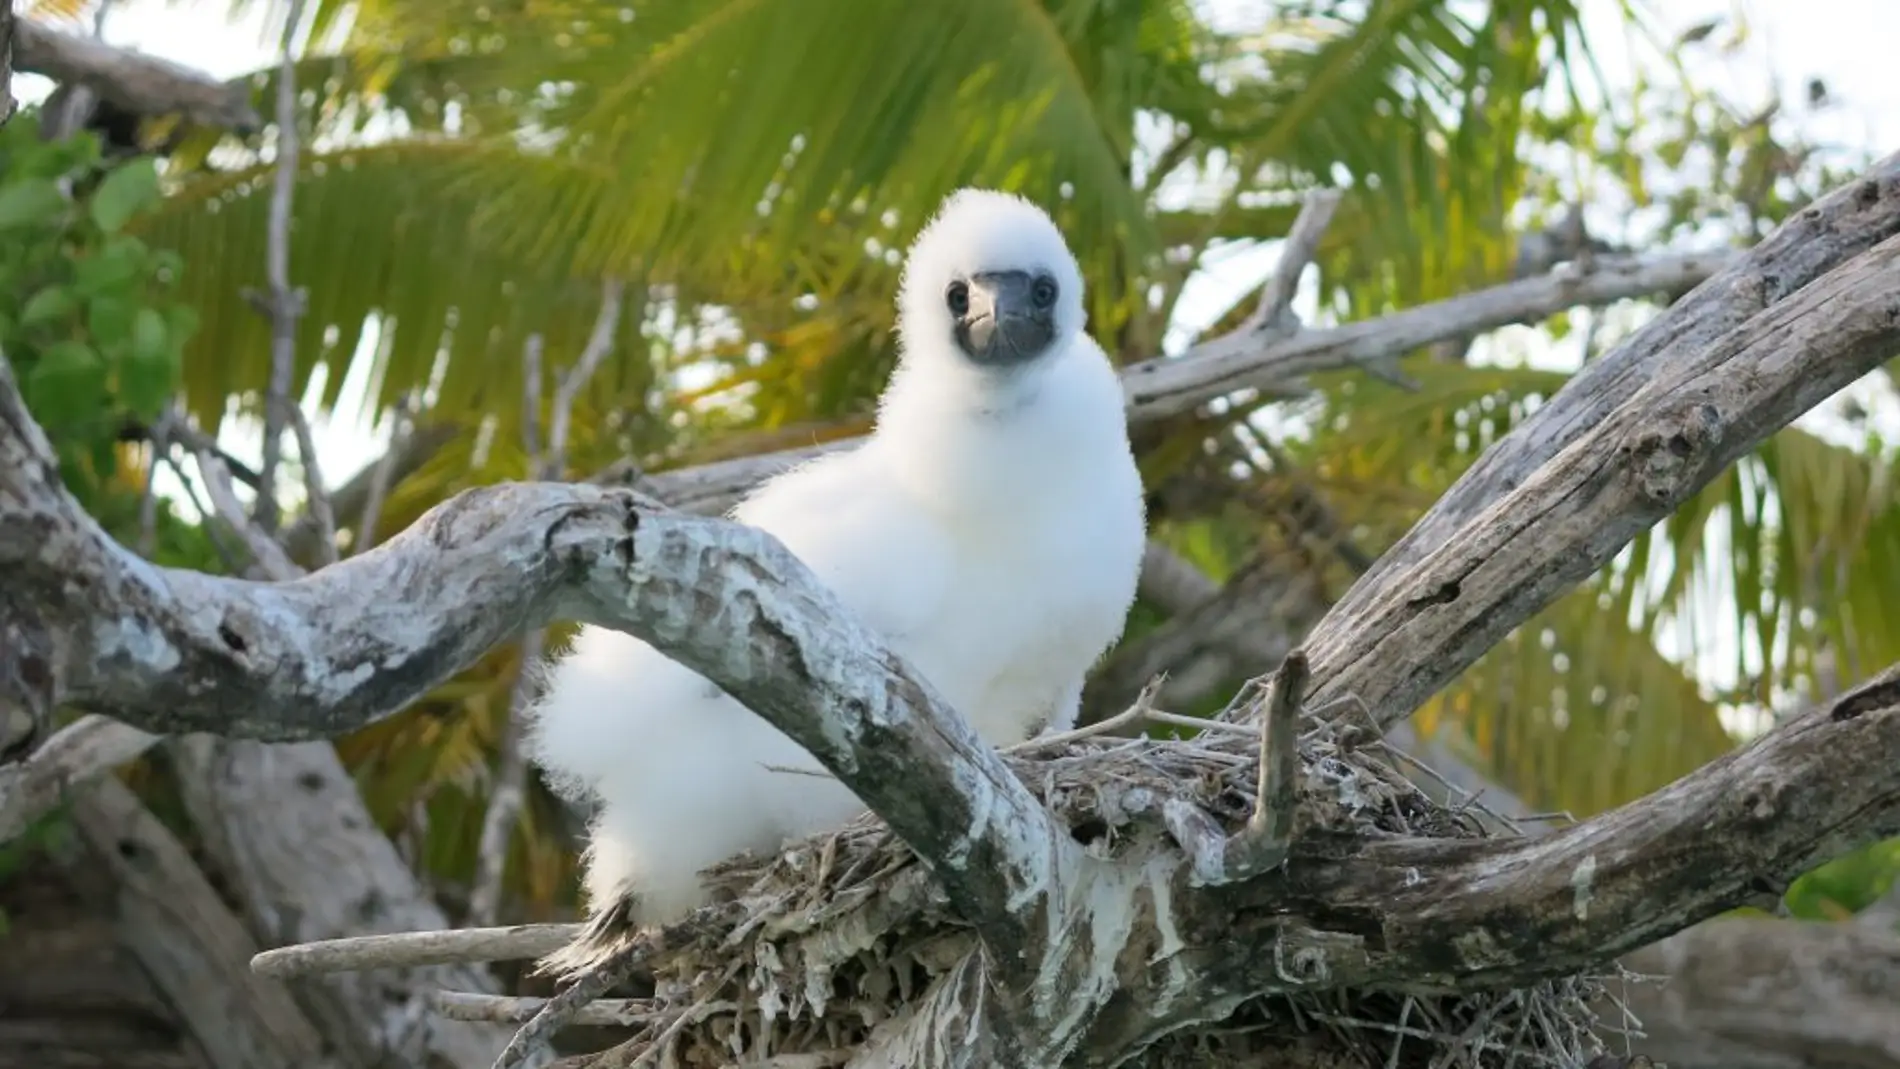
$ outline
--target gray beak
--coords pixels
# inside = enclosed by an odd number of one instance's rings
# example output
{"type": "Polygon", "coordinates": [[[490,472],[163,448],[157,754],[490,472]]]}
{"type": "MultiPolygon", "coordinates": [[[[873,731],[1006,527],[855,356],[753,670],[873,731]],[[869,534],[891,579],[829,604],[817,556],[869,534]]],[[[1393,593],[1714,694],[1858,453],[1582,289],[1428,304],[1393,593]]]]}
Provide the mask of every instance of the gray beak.
{"type": "Polygon", "coordinates": [[[969,311],[955,323],[955,336],[958,344],[977,365],[1002,367],[1022,364],[1043,353],[1055,337],[1054,308],[1036,308],[1032,296],[1033,279],[1029,272],[1005,271],[976,273],[969,278],[969,311]]]}

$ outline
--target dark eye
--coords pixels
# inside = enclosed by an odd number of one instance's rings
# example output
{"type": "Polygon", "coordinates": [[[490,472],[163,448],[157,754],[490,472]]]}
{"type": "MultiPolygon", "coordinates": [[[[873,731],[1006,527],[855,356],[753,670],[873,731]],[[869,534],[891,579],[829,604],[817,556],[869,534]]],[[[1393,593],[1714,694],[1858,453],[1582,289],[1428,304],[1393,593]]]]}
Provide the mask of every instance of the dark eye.
{"type": "Polygon", "coordinates": [[[1047,276],[1037,278],[1032,288],[1032,299],[1037,308],[1047,309],[1053,305],[1058,295],[1058,289],[1054,280],[1047,276]]]}
{"type": "Polygon", "coordinates": [[[953,314],[960,317],[968,313],[969,307],[969,292],[967,284],[962,281],[955,281],[950,284],[946,292],[946,305],[953,314]]]}

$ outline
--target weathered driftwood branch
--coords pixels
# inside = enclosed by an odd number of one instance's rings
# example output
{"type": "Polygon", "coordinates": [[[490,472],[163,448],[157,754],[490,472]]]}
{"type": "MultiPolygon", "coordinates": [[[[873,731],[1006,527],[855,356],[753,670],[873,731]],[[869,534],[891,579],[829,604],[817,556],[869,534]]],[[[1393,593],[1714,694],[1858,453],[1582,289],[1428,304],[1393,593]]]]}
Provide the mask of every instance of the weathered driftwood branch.
{"type": "Polygon", "coordinates": [[[244,133],[259,129],[262,121],[249,103],[247,88],[241,82],[225,83],[180,65],[136,51],[116,48],[90,37],[64,32],[24,19],[15,22],[14,69],[46,76],[57,82],[84,85],[117,106],[134,114],[156,116],[178,113],[199,124],[244,133]]]}
{"type": "Polygon", "coordinates": [[[0,842],[5,842],[20,834],[35,819],[54,808],[103,773],[138,756],[158,742],[160,737],[103,717],[87,715],[51,736],[21,763],[0,766],[0,842]]]}
{"type": "MultiPolygon", "coordinates": [[[[1676,349],[1627,402],[1573,435],[1568,445],[1541,465],[1520,467],[1522,483],[1464,521],[1438,546],[1401,573],[1386,571],[1377,590],[1334,607],[1308,639],[1322,700],[1351,693],[1363,700],[1382,727],[1402,719],[1527,618],[1613,558],[1631,539],[1660,520],[1775,431],[1900,352],[1900,237],[1888,237],[1797,292],[1759,311],[1701,350],[1676,349]]],[[[1565,414],[1594,401],[1588,381],[1572,380],[1540,412],[1565,414]]],[[[1900,232],[1900,180],[1889,188],[1900,232]]],[[[1493,452],[1512,452],[1513,433],[1493,452]]]]}
{"type": "Polygon", "coordinates": [[[1274,677],[1267,696],[1257,755],[1258,767],[1254,810],[1245,827],[1224,845],[1224,878],[1229,881],[1243,881],[1265,873],[1284,862],[1293,834],[1299,765],[1297,740],[1298,718],[1303,706],[1310,669],[1305,653],[1298,649],[1289,654],[1274,677]]]}
{"type": "Polygon", "coordinates": [[[1470,521],[1524,482],[1526,477],[1650,385],[1652,378],[1689,354],[1707,352],[1754,317],[1789,300],[1853,258],[1900,232],[1900,151],[1877,162],[1858,179],[1826,195],[1783,224],[1757,246],[1719,266],[1720,270],[1612,351],[1582,367],[1552,403],[1541,407],[1480,458],[1401,540],[1386,552],[1341,601],[1338,612],[1357,616],[1386,587],[1389,574],[1409,568],[1455,537],[1470,521]]]}
{"type": "Polygon", "coordinates": [[[33,604],[40,701],[62,700],[159,732],[210,731],[232,737],[284,740],[332,736],[390,714],[523,628],[569,618],[625,628],[708,677],[783,729],[870,803],[938,872],[972,922],[1022,942],[1038,925],[1032,913],[1060,858],[1077,853],[996,755],[779,543],[762,532],[722,521],[682,516],[628,492],[544,484],[513,484],[472,491],[431,512],[412,529],[378,548],[293,582],[264,583],[155,568],[114,543],[60,486],[44,436],[28,417],[8,369],[0,372],[0,490],[13,531],[44,536],[0,539],[0,565],[24,580],[8,586],[9,607],[33,604]]]}

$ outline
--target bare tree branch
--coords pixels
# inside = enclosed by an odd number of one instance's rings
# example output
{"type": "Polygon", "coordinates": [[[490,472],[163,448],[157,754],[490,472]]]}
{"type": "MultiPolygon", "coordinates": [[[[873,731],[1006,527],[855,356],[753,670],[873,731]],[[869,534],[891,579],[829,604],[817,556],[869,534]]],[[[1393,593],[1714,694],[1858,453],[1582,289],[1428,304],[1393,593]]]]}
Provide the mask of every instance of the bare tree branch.
{"type": "Polygon", "coordinates": [[[110,46],[90,37],[56,30],[26,19],[14,23],[14,63],[17,70],[43,75],[62,84],[82,84],[115,105],[136,114],[154,116],[180,114],[198,124],[247,134],[261,126],[261,119],[249,104],[247,87],[241,82],[226,83],[158,57],[110,46]]]}
{"type": "Polygon", "coordinates": [[[1282,664],[1269,688],[1257,755],[1258,768],[1254,808],[1246,826],[1224,845],[1224,879],[1241,882],[1268,872],[1285,861],[1293,833],[1299,766],[1297,737],[1299,717],[1310,670],[1304,651],[1294,650],[1282,664]]]}
{"type": "Polygon", "coordinates": [[[1877,162],[1860,178],[1822,197],[1743,255],[1719,265],[1719,271],[1607,355],[1585,365],[1562,389],[1563,403],[1543,406],[1479,459],[1401,540],[1389,549],[1340,601],[1339,613],[1357,617],[1386,586],[1391,573],[1410,568],[1455,537],[1459,529],[1515,488],[1539,465],[1545,464],[1651,384],[1652,377],[1685,354],[1707,351],[1756,316],[1790,300],[1840,266],[1900,232],[1900,155],[1899,151],[1877,162]]]}
{"type": "Polygon", "coordinates": [[[1300,328],[1297,319],[1292,315],[1291,306],[1301,276],[1317,252],[1319,243],[1343,197],[1342,191],[1324,188],[1308,194],[1299,214],[1282,245],[1280,255],[1273,274],[1263,289],[1254,317],[1254,325],[1257,330],[1280,334],[1291,333],[1300,328]]]}
{"type": "MultiPolygon", "coordinates": [[[[1352,693],[1364,702],[1382,727],[1403,718],[1516,626],[1611,559],[1630,539],[1651,526],[1774,432],[1900,351],[1900,237],[1889,237],[1797,292],[1746,319],[1705,349],[1675,352],[1626,403],[1577,433],[1566,447],[1540,466],[1521,462],[1522,483],[1457,526],[1433,551],[1356,602],[1349,595],[1322,620],[1307,643],[1322,683],[1314,695],[1321,701],[1352,693]]],[[[1580,406],[1596,407],[1588,378],[1569,381],[1538,413],[1560,419],[1580,406]]],[[[1534,416],[1488,455],[1513,454],[1538,434],[1534,416]]],[[[1892,195],[1900,225],[1900,181],[1892,195]]]]}
{"type": "Polygon", "coordinates": [[[23,762],[0,766],[0,842],[10,841],[41,815],[55,808],[71,793],[75,793],[104,772],[133,759],[158,742],[159,737],[100,716],[84,716],[51,736],[23,762]]]}
{"type": "MultiPolygon", "coordinates": [[[[390,438],[386,451],[367,468],[370,480],[351,542],[351,552],[360,552],[375,544],[375,536],[384,503],[397,476],[396,471],[410,432],[410,424],[415,398],[410,395],[404,397],[391,414],[390,438]]],[[[287,534],[285,541],[289,543],[303,527],[299,524],[287,534]]]]}
{"type": "MultiPolygon", "coordinates": [[[[194,454],[216,517],[241,541],[249,553],[256,568],[273,578],[284,579],[295,577],[300,571],[279,544],[246,516],[236,494],[230,475],[221,458],[211,451],[200,449],[194,454]]],[[[259,493],[260,499],[268,495],[259,493]]]]}
{"type": "MultiPolygon", "coordinates": [[[[255,518],[264,535],[276,535],[278,523],[275,477],[286,423],[302,413],[289,411],[298,404],[291,394],[294,374],[296,325],[306,309],[304,292],[291,288],[289,273],[291,215],[299,151],[295,75],[295,37],[302,24],[303,0],[289,0],[281,39],[275,117],[275,154],[267,239],[267,278],[269,291],[259,304],[271,323],[271,370],[265,404],[260,490],[256,498],[255,518]]],[[[326,564],[335,559],[334,520],[322,495],[321,477],[314,477],[316,493],[309,504],[319,531],[319,550],[326,564]]],[[[315,462],[313,448],[302,458],[307,471],[315,462]]],[[[309,439],[307,426],[300,433],[300,446],[309,439]]]]}
{"type": "Polygon", "coordinates": [[[11,91],[11,81],[15,64],[16,17],[13,8],[13,0],[0,0],[0,127],[12,118],[17,109],[17,102],[11,91]]]}

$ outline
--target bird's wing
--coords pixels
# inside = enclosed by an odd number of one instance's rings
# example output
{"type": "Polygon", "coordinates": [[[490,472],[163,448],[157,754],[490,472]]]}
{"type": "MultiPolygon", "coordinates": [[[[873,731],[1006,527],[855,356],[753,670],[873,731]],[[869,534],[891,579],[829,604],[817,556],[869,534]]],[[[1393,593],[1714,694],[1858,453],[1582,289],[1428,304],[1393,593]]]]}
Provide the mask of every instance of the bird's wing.
{"type": "Polygon", "coordinates": [[[826,457],[770,482],[735,509],[734,518],[773,533],[868,625],[892,642],[915,633],[937,616],[950,588],[954,559],[951,535],[892,481],[872,453],[864,449],[826,457]]]}

